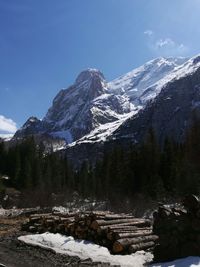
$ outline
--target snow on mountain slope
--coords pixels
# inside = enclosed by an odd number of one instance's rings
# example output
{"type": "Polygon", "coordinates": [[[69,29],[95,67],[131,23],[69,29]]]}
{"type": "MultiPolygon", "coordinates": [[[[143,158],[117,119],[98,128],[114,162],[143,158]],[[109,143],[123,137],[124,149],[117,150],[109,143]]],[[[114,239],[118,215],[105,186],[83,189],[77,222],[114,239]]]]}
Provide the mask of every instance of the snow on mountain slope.
{"type": "Polygon", "coordinates": [[[119,120],[123,114],[129,113],[131,110],[131,106],[128,97],[121,95],[117,95],[110,93],[107,87],[107,84],[102,73],[95,69],[88,69],[80,74],[73,85],[67,89],[61,90],[55,98],[51,107],[43,120],[46,124],[50,125],[51,135],[64,138],[70,143],[82,137],[101,125],[119,120]]]}
{"type": "Polygon", "coordinates": [[[158,58],[150,61],[138,68],[108,83],[106,81],[103,75],[99,70],[93,69],[88,69],[80,73],[73,85],[66,89],[62,89],[57,95],[53,101],[52,107],[48,111],[43,120],[38,120],[37,118],[31,117],[16,134],[15,137],[25,136],[31,134],[48,134],[54,137],[65,139],[67,144],[75,144],[83,142],[95,142],[104,141],[127,120],[141,110],[145,108],[148,102],[156,97],[161,91],[163,87],[174,79],[187,74],[195,70],[198,66],[200,60],[196,56],[195,59],[188,60],[185,58],[158,58]]]}
{"type": "MultiPolygon", "coordinates": [[[[116,94],[120,94],[129,99],[131,111],[120,118],[118,122],[107,124],[96,129],[73,144],[88,143],[95,142],[104,141],[116,131],[120,133],[120,126],[124,127],[123,124],[131,118],[136,114],[142,109],[144,109],[149,101],[156,99],[160,92],[166,88],[169,84],[186,77],[192,76],[200,67],[200,55],[198,55],[188,60],[184,58],[170,59],[161,58],[153,60],[147,63],[143,66],[127,74],[112,82],[108,83],[108,87],[111,92],[115,92],[116,94]]],[[[199,106],[200,101],[192,101],[192,106],[195,107],[199,106]]],[[[170,100],[171,95],[170,94],[164,98],[170,100]]],[[[112,137],[115,138],[115,135],[112,137]]]]}
{"type": "Polygon", "coordinates": [[[110,91],[128,96],[130,100],[130,102],[136,106],[145,106],[146,102],[155,97],[159,93],[160,89],[156,86],[164,77],[172,72],[181,65],[186,62],[187,58],[164,58],[160,57],[162,58],[157,58],[148,62],[142,66],[116,79],[108,84],[110,91]]]}
{"type": "Polygon", "coordinates": [[[86,143],[105,142],[109,136],[111,136],[113,132],[117,130],[123,122],[124,122],[129,118],[133,116],[133,115],[137,113],[137,109],[136,111],[131,111],[130,113],[119,116],[119,119],[116,121],[107,123],[96,128],[88,134],[76,141],[68,145],[71,147],[74,146],[78,144],[86,143]]]}
{"type": "MultiPolygon", "coordinates": [[[[119,114],[115,114],[115,117],[118,117],[118,120],[97,125],[90,133],[84,136],[77,141],[72,143],[71,146],[82,143],[88,143],[104,141],[115,131],[128,119],[134,115],[142,108],[144,108],[148,101],[156,97],[161,90],[162,89],[160,85],[164,85],[167,80],[163,80],[167,75],[171,76],[173,72],[177,70],[180,65],[186,62],[187,58],[157,58],[134,70],[107,84],[107,93],[95,99],[93,103],[98,103],[98,99],[104,99],[108,93],[115,96],[120,99],[122,106],[125,107],[124,111],[119,114]]],[[[107,110],[108,114],[112,114],[111,113],[109,106],[105,106],[105,111],[107,110]]],[[[105,105],[105,100],[101,104],[105,105]]]]}
{"type": "Polygon", "coordinates": [[[153,89],[161,92],[151,101],[135,116],[126,121],[113,133],[112,138],[122,140],[123,138],[132,140],[139,143],[145,136],[150,128],[153,128],[158,140],[162,143],[166,137],[172,137],[176,140],[179,141],[183,139],[187,128],[191,125],[194,111],[200,112],[200,56],[198,56],[191,58],[182,65],[176,68],[170,73],[153,85],[153,89]]]}

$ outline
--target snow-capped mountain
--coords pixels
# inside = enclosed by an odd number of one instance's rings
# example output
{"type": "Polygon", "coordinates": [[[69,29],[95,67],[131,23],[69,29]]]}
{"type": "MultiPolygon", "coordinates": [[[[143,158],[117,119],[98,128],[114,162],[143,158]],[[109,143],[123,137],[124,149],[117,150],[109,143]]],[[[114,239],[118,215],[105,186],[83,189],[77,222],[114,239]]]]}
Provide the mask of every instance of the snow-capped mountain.
{"type": "Polygon", "coordinates": [[[150,61],[138,68],[118,78],[111,82],[107,83],[107,89],[109,93],[119,97],[120,96],[127,100],[130,104],[130,110],[128,113],[126,112],[122,115],[118,116],[118,120],[97,126],[90,132],[75,142],[73,142],[70,146],[82,143],[89,143],[101,141],[105,141],[112,133],[118,129],[120,125],[124,123],[129,118],[138,113],[138,111],[146,106],[147,102],[154,98],[158,95],[161,90],[164,79],[167,75],[172,75],[172,73],[188,59],[184,58],[162,58],[162,57],[150,61]]]}
{"type": "MultiPolygon", "coordinates": [[[[84,71],[79,74],[73,85],[66,89],[61,90],[55,98],[52,105],[43,120],[39,120],[32,116],[15,135],[15,137],[21,137],[33,134],[43,134],[59,138],[63,138],[70,147],[83,143],[92,143],[109,140],[113,137],[118,138],[126,136],[135,136],[134,131],[141,132],[137,130],[146,126],[138,122],[134,129],[130,124],[135,121],[145,113],[153,103],[158,101],[171,83],[186,77],[190,76],[197,71],[199,67],[200,58],[198,56],[189,60],[185,58],[158,58],[150,61],[138,68],[108,83],[101,72],[95,69],[89,69],[84,71]]],[[[168,100],[173,92],[172,88],[170,94],[164,95],[168,100]]],[[[159,117],[163,117],[161,113],[159,117]]]]}
{"type": "Polygon", "coordinates": [[[27,122],[23,126],[23,127],[16,132],[15,137],[21,137],[33,134],[48,134],[54,137],[60,137],[65,139],[68,144],[88,134],[98,127],[107,123],[118,121],[132,110],[131,104],[126,96],[110,92],[104,77],[102,73],[95,69],[89,69],[80,73],[73,85],[66,89],[60,91],[53,101],[53,104],[42,121],[34,117],[29,118],[27,122]]]}
{"type": "Polygon", "coordinates": [[[194,114],[200,114],[200,56],[196,56],[188,60],[180,66],[175,68],[172,72],[167,75],[156,84],[156,88],[160,93],[140,111],[134,116],[129,119],[113,133],[112,138],[124,139],[128,139],[133,141],[138,142],[144,139],[150,128],[153,128],[160,143],[163,142],[166,137],[172,137],[176,140],[179,141],[183,139],[188,128],[192,123],[194,114]]]}
{"type": "Polygon", "coordinates": [[[66,138],[69,143],[82,137],[101,125],[119,120],[120,116],[130,112],[131,108],[128,98],[121,95],[116,95],[110,92],[107,86],[107,84],[102,73],[95,69],[89,69],[80,73],[75,82],[74,85],[65,90],[61,90],[54,100],[52,106],[47,113],[43,121],[52,126],[51,127],[52,135],[66,134],[66,138]]]}

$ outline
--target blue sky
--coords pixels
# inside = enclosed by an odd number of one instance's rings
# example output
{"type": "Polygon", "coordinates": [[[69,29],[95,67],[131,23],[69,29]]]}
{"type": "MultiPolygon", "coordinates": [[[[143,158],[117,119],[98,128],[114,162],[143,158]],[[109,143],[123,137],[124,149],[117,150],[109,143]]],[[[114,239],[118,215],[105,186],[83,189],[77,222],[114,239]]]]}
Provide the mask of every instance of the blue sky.
{"type": "Polygon", "coordinates": [[[0,132],[13,132],[19,127],[32,115],[42,118],[51,104],[53,99],[61,88],[65,88],[72,84],[79,72],[88,67],[97,68],[103,72],[107,80],[111,80],[127,72],[153,58],[160,56],[192,56],[200,52],[200,0],[87,0],[0,0],[0,132]]]}

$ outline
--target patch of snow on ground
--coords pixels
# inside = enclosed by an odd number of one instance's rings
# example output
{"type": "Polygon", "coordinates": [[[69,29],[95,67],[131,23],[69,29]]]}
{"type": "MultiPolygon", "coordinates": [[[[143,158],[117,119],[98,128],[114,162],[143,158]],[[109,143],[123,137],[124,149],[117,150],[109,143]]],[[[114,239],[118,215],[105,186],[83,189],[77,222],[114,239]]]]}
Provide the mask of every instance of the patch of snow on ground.
{"type": "Polygon", "coordinates": [[[40,210],[40,207],[30,208],[25,208],[21,209],[14,207],[10,209],[4,209],[4,208],[0,206],[0,217],[13,217],[25,214],[28,214],[35,213],[40,210]]]}
{"type": "Polygon", "coordinates": [[[19,209],[15,208],[9,209],[5,209],[0,206],[0,217],[16,216],[17,216],[23,213],[25,209],[19,209]]]}
{"type": "Polygon", "coordinates": [[[81,240],[76,240],[72,237],[67,237],[59,234],[45,233],[41,234],[22,236],[18,238],[21,241],[31,245],[39,246],[45,248],[51,249],[58,253],[65,254],[72,256],[77,256],[81,259],[86,260],[84,259],[90,258],[94,262],[100,262],[109,263],[112,265],[119,265],[122,267],[142,267],[146,263],[151,262],[153,257],[151,253],[145,253],[144,250],[131,255],[111,255],[107,248],[97,245],[87,241],[81,240]]]}
{"type": "Polygon", "coordinates": [[[56,206],[52,208],[53,213],[54,212],[67,213],[69,212],[69,209],[62,206],[56,206]]]}
{"type": "Polygon", "coordinates": [[[153,267],[200,267],[200,257],[189,257],[181,259],[180,259],[170,262],[162,263],[158,264],[154,264],[150,266],[153,267]]]}
{"type": "Polygon", "coordinates": [[[0,217],[3,216],[7,215],[6,214],[6,210],[0,207],[0,217]]]}
{"type": "Polygon", "coordinates": [[[15,216],[17,216],[21,214],[22,212],[23,214],[23,209],[11,208],[13,209],[5,209],[1,207],[0,208],[0,217],[15,216]]]}

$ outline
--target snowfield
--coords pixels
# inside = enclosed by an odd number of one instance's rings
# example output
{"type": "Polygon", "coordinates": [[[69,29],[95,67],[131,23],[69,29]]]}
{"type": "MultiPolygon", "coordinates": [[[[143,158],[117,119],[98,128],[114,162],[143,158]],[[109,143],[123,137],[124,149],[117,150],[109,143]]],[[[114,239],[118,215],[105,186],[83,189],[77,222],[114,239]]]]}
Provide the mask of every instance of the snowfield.
{"type": "Polygon", "coordinates": [[[70,256],[78,256],[79,258],[84,260],[90,258],[94,262],[100,262],[109,263],[113,265],[119,265],[123,267],[139,267],[144,266],[144,264],[152,260],[152,254],[150,253],[140,252],[130,255],[123,256],[119,255],[111,255],[107,248],[97,245],[87,241],[81,240],[74,240],[74,238],[70,236],[70,237],[63,236],[59,234],[45,233],[41,234],[22,236],[18,238],[21,241],[32,245],[39,246],[45,248],[51,249],[58,253],[66,254],[70,256]]]}
{"type": "Polygon", "coordinates": [[[59,234],[46,233],[40,234],[22,236],[17,239],[27,244],[53,250],[57,253],[65,254],[71,256],[77,256],[83,260],[90,258],[94,262],[100,262],[109,263],[112,265],[118,265],[122,267],[140,267],[144,266],[159,267],[200,267],[200,257],[190,257],[182,259],[177,260],[172,262],[157,264],[150,264],[153,259],[153,255],[148,252],[140,251],[130,255],[111,255],[107,248],[103,247],[87,241],[81,240],[74,240],[74,238],[70,236],[64,236],[59,234]]]}

